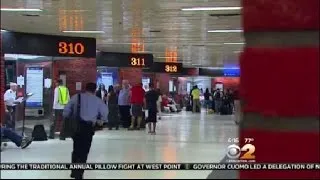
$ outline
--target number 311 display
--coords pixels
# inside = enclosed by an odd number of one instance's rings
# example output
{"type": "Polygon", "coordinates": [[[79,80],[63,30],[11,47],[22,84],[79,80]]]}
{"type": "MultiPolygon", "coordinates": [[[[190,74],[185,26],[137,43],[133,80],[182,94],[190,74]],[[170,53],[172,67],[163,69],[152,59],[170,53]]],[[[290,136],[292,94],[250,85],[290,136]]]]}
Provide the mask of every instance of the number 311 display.
{"type": "Polygon", "coordinates": [[[145,59],[143,58],[136,58],[132,57],[131,60],[131,65],[134,66],[145,66],[145,59]]]}

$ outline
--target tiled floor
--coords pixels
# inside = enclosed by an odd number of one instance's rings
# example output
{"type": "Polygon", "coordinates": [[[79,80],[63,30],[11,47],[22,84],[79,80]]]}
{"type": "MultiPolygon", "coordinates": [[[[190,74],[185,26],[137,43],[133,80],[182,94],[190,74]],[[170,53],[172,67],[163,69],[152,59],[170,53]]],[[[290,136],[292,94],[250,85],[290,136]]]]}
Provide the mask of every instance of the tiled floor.
{"type": "MultiPolygon", "coordinates": [[[[106,130],[97,132],[94,138],[88,162],[110,163],[115,162],[140,162],[153,163],[157,162],[161,163],[170,162],[219,162],[225,155],[228,142],[228,138],[237,136],[237,127],[233,120],[233,116],[222,116],[202,114],[194,114],[187,112],[182,112],[179,114],[166,115],[158,124],[156,136],[147,135],[145,131],[128,131],[124,130],[116,131],[110,131],[106,130]]],[[[50,140],[45,142],[34,142],[29,148],[22,150],[9,143],[1,154],[1,162],[36,163],[48,163],[52,162],[57,163],[69,163],[71,159],[72,144],[71,140],[64,141],[54,140],[50,140]]],[[[210,173],[210,171],[85,171],[85,178],[152,178],[206,178],[210,173]]],[[[38,179],[47,178],[59,178],[57,179],[69,178],[70,171],[1,171],[1,178],[33,178],[38,179]]]]}

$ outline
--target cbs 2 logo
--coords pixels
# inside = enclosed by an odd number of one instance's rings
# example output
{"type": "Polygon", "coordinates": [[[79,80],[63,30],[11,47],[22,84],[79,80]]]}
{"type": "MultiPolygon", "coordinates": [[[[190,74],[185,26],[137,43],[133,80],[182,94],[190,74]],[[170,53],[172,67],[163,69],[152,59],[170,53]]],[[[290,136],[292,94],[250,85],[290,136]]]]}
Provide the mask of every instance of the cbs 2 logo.
{"type": "Polygon", "coordinates": [[[255,159],[255,154],[254,156],[255,150],[255,146],[251,144],[246,144],[241,148],[237,145],[233,144],[233,145],[228,146],[227,156],[232,159],[238,159],[238,158],[246,160],[249,159],[255,159]],[[241,152],[246,152],[244,153],[241,157],[241,152]]]}

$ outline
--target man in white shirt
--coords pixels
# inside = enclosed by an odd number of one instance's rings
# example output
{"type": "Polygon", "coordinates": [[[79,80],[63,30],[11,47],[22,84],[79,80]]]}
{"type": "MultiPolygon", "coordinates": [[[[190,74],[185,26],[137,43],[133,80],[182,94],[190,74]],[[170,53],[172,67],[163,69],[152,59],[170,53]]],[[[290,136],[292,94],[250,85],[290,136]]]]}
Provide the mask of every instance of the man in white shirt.
{"type": "Polygon", "coordinates": [[[62,115],[65,105],[69,102],[70,98],[69,91],[67,87],[63,85],[63,81],[62,80],[58,80],[56,84],[56,87],[54,91],[54,98],[53,107],[54,113],[50,128],[50,133],[49,137],[50,139],[54,139],[55,137],[55,131],[57,123],[57,121],[61,120],[62,124],[62,126],[60,132],[60,140],[65,140],[64,123],[64,119],[63,121],[62,115]]]}
{"type": "Polygon", "coordinates": [[[14,129],[15,127],[15,101],[17,97],[16,93],[17,89],[17,84],[15,83],[10,83],[10,89],[7,90],[4,95],[4,101],[6,109],[5,110],[9,115],[9,117],[5,119],[8,121],[5,123],[8,128],[10,128],[14,129]]]}

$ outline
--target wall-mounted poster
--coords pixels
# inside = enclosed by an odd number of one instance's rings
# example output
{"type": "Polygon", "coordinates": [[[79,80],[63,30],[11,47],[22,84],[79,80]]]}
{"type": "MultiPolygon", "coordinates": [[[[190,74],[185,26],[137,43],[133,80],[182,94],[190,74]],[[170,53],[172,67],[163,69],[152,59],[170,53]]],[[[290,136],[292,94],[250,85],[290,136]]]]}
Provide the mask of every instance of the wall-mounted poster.
{"type": "Polygon", "coordinates": [[[150,78],[142,78],[143,89],[146,91],[148,91],[149,90],[150,78]]]}
{"type": "Polygon", "coordinates": [[[223,84],[221,83],[216,83],[215,88],[215,89],[219,89],[223,91],[223,84]]]}
{"type": "Polygon", "coordinates": [[[112,74],[113,73],[103,73],[105,72],[101,73],[101,83],[104,84],[104,85],[106,89],[107,90],[109,86],[114,85],[112,74]]]}
{"type": "Polygon", "coordinates": [[[191,91],[191,83],[189,81],[187,84],[187,93],[190,93],[191,91]]]}
{"type": "Polygon", "coordinates": [[[29,98],[27,99],[26,104],[27,107],[42,107],[43,105],[43,81],[43,68],[41,67],[28,67],[26,71],[26,93],[33,93],[33,95],[29,98]]]}
{"type": "Polygon", "coordinates": [[[174,92],[174,85],[172,80],[170,80],[169,83],[169,92],[174,92]]]}

